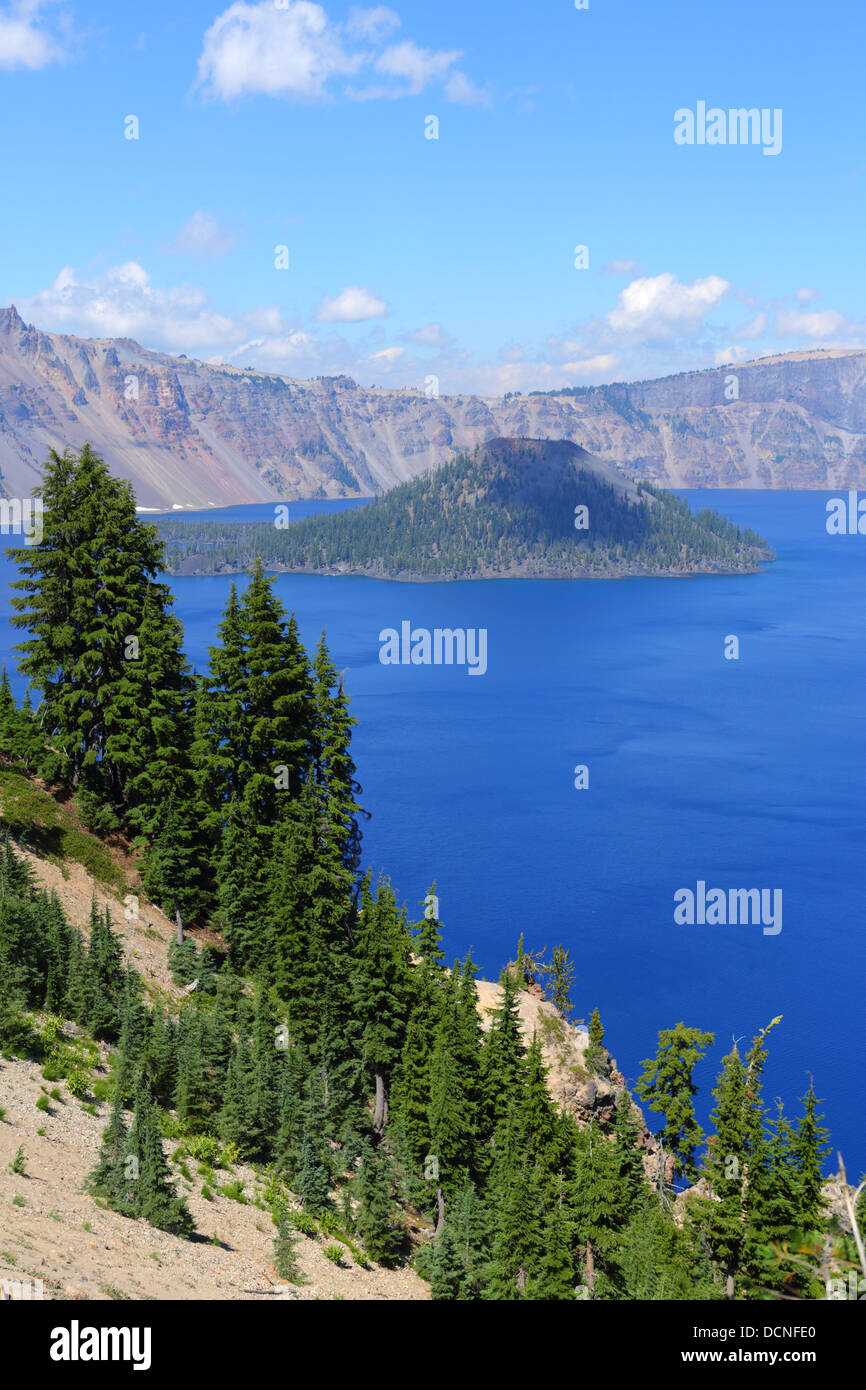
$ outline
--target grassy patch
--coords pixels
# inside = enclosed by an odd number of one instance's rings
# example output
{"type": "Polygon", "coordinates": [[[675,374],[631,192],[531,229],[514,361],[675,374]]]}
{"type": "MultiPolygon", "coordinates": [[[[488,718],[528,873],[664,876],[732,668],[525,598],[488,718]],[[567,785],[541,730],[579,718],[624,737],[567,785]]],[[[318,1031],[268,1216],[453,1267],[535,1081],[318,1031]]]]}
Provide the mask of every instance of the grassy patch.
{"type": "Polygon", "coordinates": [[[53,797],[23,775],[5,769],[0,772],[0,802],[3,808],[3,817],[13,837],[41,856],[65,868],[65,860],[73,860],[79,863],[99,882],[109,888],[118,890],[125,887],[124,876],[104,844],[95,836],[73,825],[53,797]]]}

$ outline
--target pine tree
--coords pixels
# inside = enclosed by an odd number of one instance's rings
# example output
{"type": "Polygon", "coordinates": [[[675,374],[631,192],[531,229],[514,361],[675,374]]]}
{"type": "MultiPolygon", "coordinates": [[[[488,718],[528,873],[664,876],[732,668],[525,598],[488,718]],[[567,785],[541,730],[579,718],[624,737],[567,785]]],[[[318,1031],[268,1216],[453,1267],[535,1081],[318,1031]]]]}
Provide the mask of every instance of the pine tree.
{"type": "Polygon", "coordinates": [[[394,1178],[387,1152],[382,1145],[376,1153],[368,1142],[362,1148],[360,1168],[355,1182],[358,1205],[355,1229],[369,1257],[378,1263],[390,1265],[396,1262],[403,1244],[403,1232],[397,1221],[397,1213],[394,1197],[394,1178]]]}
{"type": "Polygon", "coordinates": [[[617,1095],[617,1106],[614,1130],[614,1156],[618,1182],[622,1196],[622,1217],[628,1222],[648,1199],[648,1189],[639,1141],[641,1128],[629,1094],[625,1089],[617,1095]]]}
{"type": "Polygon", "coordinates": [[[316,782],[327,793],[323,801],[327,811],[331,836],[344,868],[354,875],[361,861],[361,834],[359,819],[367,816],[356,799],[362,790],[356,779],[356,769],[350,752],[351,732],[357,721],[349,712],[349,701],[329,655],[324,631],[313,659],[313,723],[311,743],[316,782]]]}
{"type": "Polygon", "coordinates": [[[296,1189],[305,1210],[314,1215],[321,1213],[331,1208],[331,1185],[327,1169],[315,1149],[309,1137],[304,1134],[301,1144],[301,1164],[297,1180],[296,1189]]]}
{"type": "Polygon", "coordinates": [[[104,1197],[112,1207],[116,1207],[121,1199],[125,1184],[123,1166],[128,1150],[129,1133],[123,1114],[123,1097],[120,1088],[116,1086],[113,1105],[108,1125],[103,1133],[97,1164],[88,1176],[87,1187],[97,1195],[104,1197]]]}
{"type": "Polygon", "coordinates": [[[352,918],[351,877],[341,862],[337,848],[329,834],[320,802],[321,793],[311,775],[276,829],[267,923],[269,961],[273,962],[273,978],[278,995],[288,1006],[289,1028],[293,1039],[302,1042],[316,1061],[321,1037],[320,1025],[327,1008],[336,1024],[342,1026],[349,1012],[349,925],[352,918]]]}
{"type": "Polygon", "coordinates": [[[604,1030],[597,1006],[591,1014],[589,1028],[589,1042],[585,1053],[584,1062],[586,1069],[592,1072],[600,1072],[604,1067],[607,1055],[604,1046],[604,1030]]]}
{"type": "Polygon", "coordinates": [[[568,1019],[573,1010],[571,995],[575,972],[575,967],[572,961],[570,951],[562,945],[558,945],[553,952],[550,971],[552,1002],[561,1015],[568,1019]]]}
{"type": "Polygon", "coordinates": [[[242,796],[245,811],[258,828],[269,828],[277,821],[283,786],[290,796],[298,796],[309,765],[313,697],[308,658],[300,640],[294,615],[287,620],[283,606],[273,592],[274,580],[265,575],[261,560],[256,560],[249,585],[241,598],[239,618],[244,639],[245,675],[244,704],[245,752],[248,765],[242,796]]]}
{"type": "Polygon", "coordinates": [[[285,1209],[281,1209],[278,1218],[278,1231],[273,1243],[274,1249],[274,1262],[279,1277],[295,1285],[301,1285],[307,1281],[301,1270],[297,1251],[298,1237],[293,1231],[285,1209]]]}
{"type": "Polygon", "coordinates": [[[745,1237],[744,1200],[746,1174],[754,1152],[754,1136],[750,1126],[746,1092],[746,1072],[735,1043],[730,1054],[723,1059],[722,1070],[713,1093],[717,1105],[712,1115],[716,1131],[710,1136],[704,1165],[706,1178],[712,1193],[712,1198],[692,1198],[687,1205],[688,1217],[705,1232],[726,1284],[728,1296],[733,1296],[734,1283],[745,1237]]]}
{"type": "Polygon", "coordinates": [[[353,1011],[362,1033],[362,1051],[366,1067],[375,1088],[373,1127],[375,1134],[383,1133],[387,1121],[387,1098],[391,1077],[403,1047],[409,1004],[407,981],[409,965],[410,939],[404,913],[398,910],[390,884],[380,881],[375,899],[366,880],[362,892],[362,910],[356,945],[356,966],[353,1011]]]}
{"type": "Polygon", "coordinates": [[[825,1219],[826,1207],[824,1196],[824,1184],[823,1161],[830,1152],[829,1131],[820,1123],[824,1116],[818,1113],[818,1102],[814,1090],[814,1081],[810,1076],[810,1085],[806,1095],[800,1098],[804,1110],[796,1124],[792,1145],[798,1169],[798,1208],[795,1223],[802,1232],[820,1229],[825,1219]]]}
{"type": "Polygon", "coordinates": [[[488,1131],[492,1133],[507,1114],[511,1105],[520,1097],[523,1081],[523,1065],[526,1051],[522,1038],[519,1015],[518,987],[513,975],[505,970],[499,983],[502,993],[500,1004],[491,1011],[491,1024],[482,1049],[482,1080],[484,1109],[488,1131]]]}
{"type": "Polygon", "coordinates": [[[561,1199],[553,1201],[545,1219],[542,1242],[542,1253],[538,1262],[537,1271],[530,1281],[529,1296],[535,1300],[564,1301],[574,1300],[575,1294],[574,1264],[568,1226],[561,1199]]]}
{"type": "Polygon", "coordinates": [[[21,670],[42,693],[41,721],[46,737],[56,751],[53,771],[68,789],[80,789],[111,807],[123,807],[125,781],[137,770],[129,755],[130,732],[140,724],[141,713],[126,665],[127,637],[140,631],[147,594],[163,567],[162,546],[154,528],[138,520],[131,484],[112,478],[103,462],[86,444],[77,456],[51,453],[39,492],[43,500],[43,535],[39,544],[12,552],[24,577],[15,582],[13,625],[30,630],[31,637],[19,646],[21,670]]]}
{"type": "Polygon", "coordinates": [[[234,797],[227,808],[226,820],[216,862],[217,899],[223,934],[231,949],[232,957],[238,969],[268,972],[272,959],[272,943],[269,938],[267,913],[264,907],[267,899],[267,869],[262,839],[255,826],[251,824],[241,802],[234,797]]]}
{"type": "Polygon", "coordinates": [[[570,1195],[569,1207],[582,1248],[583,1268],[583,1283],[594,1297],[600,1292],[597,1286],[601,1273],[601,1291],[605,1289],[607,1281],[615,1278],[621,1231],[625,1223],[623,1195],[614,1146],[606,1139],[594,1118],[578,1137],[575,1176],[570,1195]]]}
{"type": "Polygon", "coordinates": [[[140,1090],[136,1100],[135,1118],[136,1150],[140,1164],[139,1193],[139,1213],[153,1226],[181,1236],[188,1236],[195,1230],[194,1223],[184,1199],[178,1196],[171,1182],[168,1166],[164,1156],[159,1128],[151,1099],[145,1091],[140,1090]]]}
{"type": "Polygon", "coordinates": [[[396,1070],[390,1098],[391,1122],[399,1122],[412,1164],[419,1168],[431,1150],[430,1125],[428,1113],[431,1087],[432,1042],[428,1018],[420,1008],[410,1016],[399,1064],[396,1070]]]}
{"type": "Polygon", "coordinates": [[[226,810],[232,802],[241,803],[250,767],[247,750],[248,738],[245,707],[247,677],[245,640],[236,588],[233,583],[217,634],[217,642],[209,651],[209,674],[200,681],[196,697],[195,726],[192,755],[198,800],[203,812],[202,821],[204,830],[214,838],[219,835],[226,810]]]}
{"type": "Polygon", "coordinates": [[[513,1107],[499,1128],[499,1142],[489,1185],[489,1193],[494,1216],[494,1233],[491,1264],[488,1274],[486,1297],[504,1301],[527,1298],[532,1275],[539,1269],[544,1246],[544,1222],[543,1199],[535,1167],[521,1148],[520,1126],[513,1107]]]}
{"type": "Polygon", "coordinates": [[[713,1035],[685,1025],[682,1021],[675,1028],[659,1031],[659,1048],[656,1058],[645,1060],[643,1064],[644,1071],[636,1086],[637,1091],[653,1110],[664,1114],[665,1123],[658,1137],[666,1152],[674,1157],[674,1173],[693,1181],[696,1176],[695,1153],[703,1138],[703,1131],[695,1116],[693,1097],[698,1093],[692,1077],[694,1067],[714,1040],[713,1035]]]}
{"type": "Polygon", "coordinates": [[[115,1038],[119,1029],[119,1004],[122,993],[124,977],[122,946],[113,931],[108,906],[101,914],[94,899],[91,906],[89,947],[87,955],[90,1006],[88,1021],[90,1029],[97,1038],[115,1038]]]}

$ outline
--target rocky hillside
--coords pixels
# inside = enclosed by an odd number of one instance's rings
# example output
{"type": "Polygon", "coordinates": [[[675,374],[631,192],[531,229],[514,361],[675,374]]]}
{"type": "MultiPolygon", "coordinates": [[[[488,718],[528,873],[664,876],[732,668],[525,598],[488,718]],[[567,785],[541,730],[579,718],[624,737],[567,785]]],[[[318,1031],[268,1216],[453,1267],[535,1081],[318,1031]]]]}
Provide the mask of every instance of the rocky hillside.
{"type": "Polygon", "coordinates": [[[461,396],[427,397],[422,390],[365,389],[344,376],[306,381],[153,353],[129,339],[91,340],[41,331],[24,323],[14,307],[0,310],[0,492],[9,497],[30,497],[47,450],[92,442],[116,475],[132,480],[141,506],[216,505],[319,496],[374,495],[499,435],[571,440],[636,477],[664,486],[842,488],[866,486],[866,351],[803,352],[653,381],[495,399],[461,396]]]}
{"type": "MultiPolygon", "coordinates": [[[[360,1259],[358,1250],[345,1246],[338,1264],[323,1253],[335,1243],[324,1231],[298,1237],[299,1262],[305,1283],[281,1282],[273,1263],[273,1226],[267,1201],[266,1172],[243,1161],[222,1169],[207,1197],[193,1160],[171,1139],[162,1144],[178,1187],[195,1218],[197,1233],[188,1241],[108,1209],[84,1189],[85,1178],[95,1165],[110,1108],[107,1092],[111,1061],[108,1045],[92,1041],[77,1024],[65,1022],[61,1040],[65,1053],[78,1057],[87,1074],[87,1089],[72,1094],[67,1072],[59,1082],[43,1076],[43,1064],[7,1055],[0,1058],[0,1301],[16,1282],[40,1280],[44,1299],[278,1299],[425,1300],[430,1287],[406,1265],[393,1269],[360,1259]]],[[[150,998],[174,1009],[183,1006],[184,991],[174,983],[165,958],[175,927],[140,891],[134,859],[119,842],[100,859],[97,840],[81,831],[62,842],[80,856],[45,854],[19,848],[38,885],[56,894],[69,920],[88,935],[91,901],[108,910],[126,959],[141,973],[150,998]]],[[[542,1042],[552,1096],[586,1122],[593,1116],[609,1127],[624,1080],[606,1051],[592,1075],[585,1066],[588,1033],[566,1022],[536,984],[519,993],[520,1018],[527,1043],[537,1031],[542,1042]]],[[[501,999],[500,985],[478,980],[479,1008],[484,1028],[501,999]]],[[[22,812],[8,781],[0,786],[0,822],[18,827],[22,812]]],[[[432,1227],[424,1217],[409,1213],[409,1230],[415,1245],[432,1237],[432,1227]]],[[[60,844],[62,829],[72,832],[74,809],[63,805],[51,844],[60,844]]],[[[656,1143],[644,1129],[642,1142],[649,1171],[656,1143]]],[[[40,806],[51,798],[34,784],[33,794],[40,806]]],[[[215,938],[204,929],[191,933],[200,941],[215,938]]]]}

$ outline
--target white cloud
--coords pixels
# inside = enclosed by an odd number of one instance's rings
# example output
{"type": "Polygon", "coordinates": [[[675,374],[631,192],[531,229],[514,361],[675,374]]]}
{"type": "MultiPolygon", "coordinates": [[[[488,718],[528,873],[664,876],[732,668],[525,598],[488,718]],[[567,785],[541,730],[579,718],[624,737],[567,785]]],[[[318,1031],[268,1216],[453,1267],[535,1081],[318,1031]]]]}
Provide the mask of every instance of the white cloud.
{"type": "Polygon", "coordinates": [[[181,224],[173,240],[166,249],[170,254],[188,256],[198,260],[209,261],[216,259],[225,254],[235,243],[235,238],[231,233],[221,230],[215,218],[209,213],[199,210],[194,213],[181,224]]]}
{"type": "Polygon", "coordinates": [[[78,282],[72,267],[65,267],[50,287],[18,303],[22,316],[49,330],[98,337],[130,337],[171,352],[196,351],[228,344],[237,338],[239,324],[213,307],[200,289],[185,284],[164,290],[151,287],[149,273],[137,262],[132,261],[110,268],[105,274],[84,282],[78,282]]]}
{"type": "Polygon", "coordinates": [[[252,3],[236,0],[206,30],[198,66],[198,87],[205,96],[226,101],[257,94],[310,102],[338,94],[354,99],[389,98],[418,94],[433,82],[443,82],[446,100],[466,104],[483,102],[487,98],[464,74],[453,71],[453,64],[461,55],[460,50],[438,51],[421,48],[409,39],[381,47],[400,24],[399,16],[385,5],[366,9],[354,7],[344,23],[332,21],[322,6],[307,0],[289,0],[280,8],[271,0],[252,3]],[[367,84],[353,89],[345,80],[367,74],[367,84]],[[369,84],[372,74],[391,81],[369,84]]]}
{"type": "Polygon", "coordinates": [[[730,284],[719,276],[711,275],[687,284],[678,281],[674,274],[666,272],[654,277],[642,277],[633,281],[619,294],[617,307],[606,316],[605,322],[611,331],[621,339],[642,342],[668,338],[683,330],[692,330],[700,324],[704,316],[718,305],[730,289],[730,284]]]}
{"type": "Polygon", "coordinates": [[[513,341],[502,345],[499,350],[497,355],[499,360],[504,363],[513,364],[522,362],[525,358],[525,352],[523,347],[518,343],[513,341]]]}
{"type": "Polygon", "coordinates": [[[602,267],[602,273],[609,275],[623,275],[635,273],[638,269],[638,264],[635,260],[629,259],[613,259],[602,267]]]}
{"type": "Polygon", "coordinates": [[[304,0],[290,0],[286,8],[279,10],[271,0],[251,5],[238,0],[214,20],[206,33],[198,70],[199,82],[206,93],[227,100],[255,93],[309,100],[323,97],[328,79],[356,72],[363,60],[362,54],[350,55],[344,49],[337,31],[320,5],[304,0]]]}
{"type": "Polygon", "coordinates": [[[351,323],[364,321],[374,318],[384,317],[387,312],[387,303],[372,294],[369,290],[356,285],[345,288],[334,298],[324,297],[316,313],[317,320],[321,322],[338,322],[351,323]]]}
{"type": "Polygon", "coordinates": [[[596,377],[602,376],[610,372],[616,365],[619,359],[615,354],[599,354],[577,361],[570,361],[560,364],[560,370],[581,378],[596,377]]]}
{"type": "Polygon", "coordinates": [[[447,100],[455,104],[468,105],[489,106],[491,102],[491,97],[489,92],[476,86],[463,72],[455,70],[448,79],[444,89],[447,100]]]}
{"type": "Polygon", "coordinates": [[[55,37],[48,33],[40,21],[39,11],[44,8],[43,0],[19,0],[0,12],[0,68],[10,69],[21,68],[38,70],[65,57],[64,51],[55,37]]]}
{"type": "Polygon", "coordinates": [[[393,346],[371,354],[367,360],[371,362],[383,362],[389,365],[396,361],[403,356],[405,351],[402,347],[393,346]]]}
{"type": "Polygon", "coordinates": [[[823,297],[818,290],[803,287],[796,290],[796,297],[800,304],[805,305],[815,298],[819,298],[823,297]]]}
{"type": "Polygon", "coordinates": [[[784,337],[807,338],[813,340],[824,340],[849,330],[848,322],[842,314],[834,310],[815,312],[802,312],[794,310],[777,313],[775,324],[776,333],[784,337]]]}
{"type": "Polygon", "coordinates": [[[755,317],[736,331],[735,336],[739,339],[753,339],[762,335],[767,331],[768,323],[767,315],[763,312],[759,312],[755,317]]]}
{"type": "Polygon", "coordinates": [[[755,357],[755,350],[738,345],[732,345],[726,348],[718,350],[714,353],[714,362],[716,366],[735,365],[755,357]]]}
{"type": "Polygon", "coordinates": [[[453,336],[445,331],[440,323],[434,321],[406,336],[405,340],[421,346],[443,349],[452,346],[455,340],[453,336]]]}
{"type": "Polygon", "coordinates": [[[386,49],[376,60],[374,65],[377,71],[385,75],[402,79],[408,82],[408,93],[418,94],[436,77],[442,76],[463,53],[459,51],[437,52],[420,48],[411,41],[403,41],[386,49]]]}
{"type": "Polygon", "coordinates": [[[373,41],[383,38],[401,25],[400,17],[386,6],[381,5],[370,9],[363,9],[359,7],[351,7],[345,27],[349,33],[360,38],[373,41]]]}

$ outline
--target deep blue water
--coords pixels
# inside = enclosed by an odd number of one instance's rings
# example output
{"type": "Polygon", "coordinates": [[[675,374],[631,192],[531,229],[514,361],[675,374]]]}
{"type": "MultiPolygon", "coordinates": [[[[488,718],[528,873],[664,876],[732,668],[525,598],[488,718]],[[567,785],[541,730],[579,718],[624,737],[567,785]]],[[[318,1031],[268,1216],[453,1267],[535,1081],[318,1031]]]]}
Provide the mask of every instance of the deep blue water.
{"type": "MultiPolygon", "coordinates": [[[[682,1021],[716,1033],[716,1044],[697,1071],[705,1124],[718,1065],[733,1036],[746,1040],[778,1013],[765,1080],[768,1100],[780,1094],[790,1115],[812,1072],[833,1134],[851,1172],[866,1169],[866,1120],[863,1116],[866,830],[866,536],[827,536],[824,493],[712,492],[685,494],[694,507],[712,505],[771,539],[779,558],[757,575],[684,580],[512,581],[409,585],[350,578],[280,576],[276,587],[312,647],[323,626],[359,719],[354,752],[372,821],[365,832],[366,860],[388,872],[413,916],[434,877],[450,956],[472,951],[484,974],[495,975],[523,931],[529,948],[569,945],[577,965],[576,1016],[599,1007],[612,1051],[630,1082],[655,1049],[657,1030],[682,1021]],[[405,619],[417,627],[487,628],[489,669],[482,678],[455,667],[382,666],[378,632],[405,619]],[[704,879],[709,887],[782,888],[783,929],[766,937],[759,925],[679,926],[673,921],[674,892],[704,879]],[[590,789],[574,790],[573,768],[588,764],[590,789]],[[740,638],[739,661],[722,656],[728,633],[740,638]]],[[[190,659],[201,668],[229,587],[226,577],[174,581],[190,659]]],[[[271,506],[230,510],[248,519],[274,515],[271,506]]],[[[17,638],[2,624],[4,656],[17,638]]]]}

